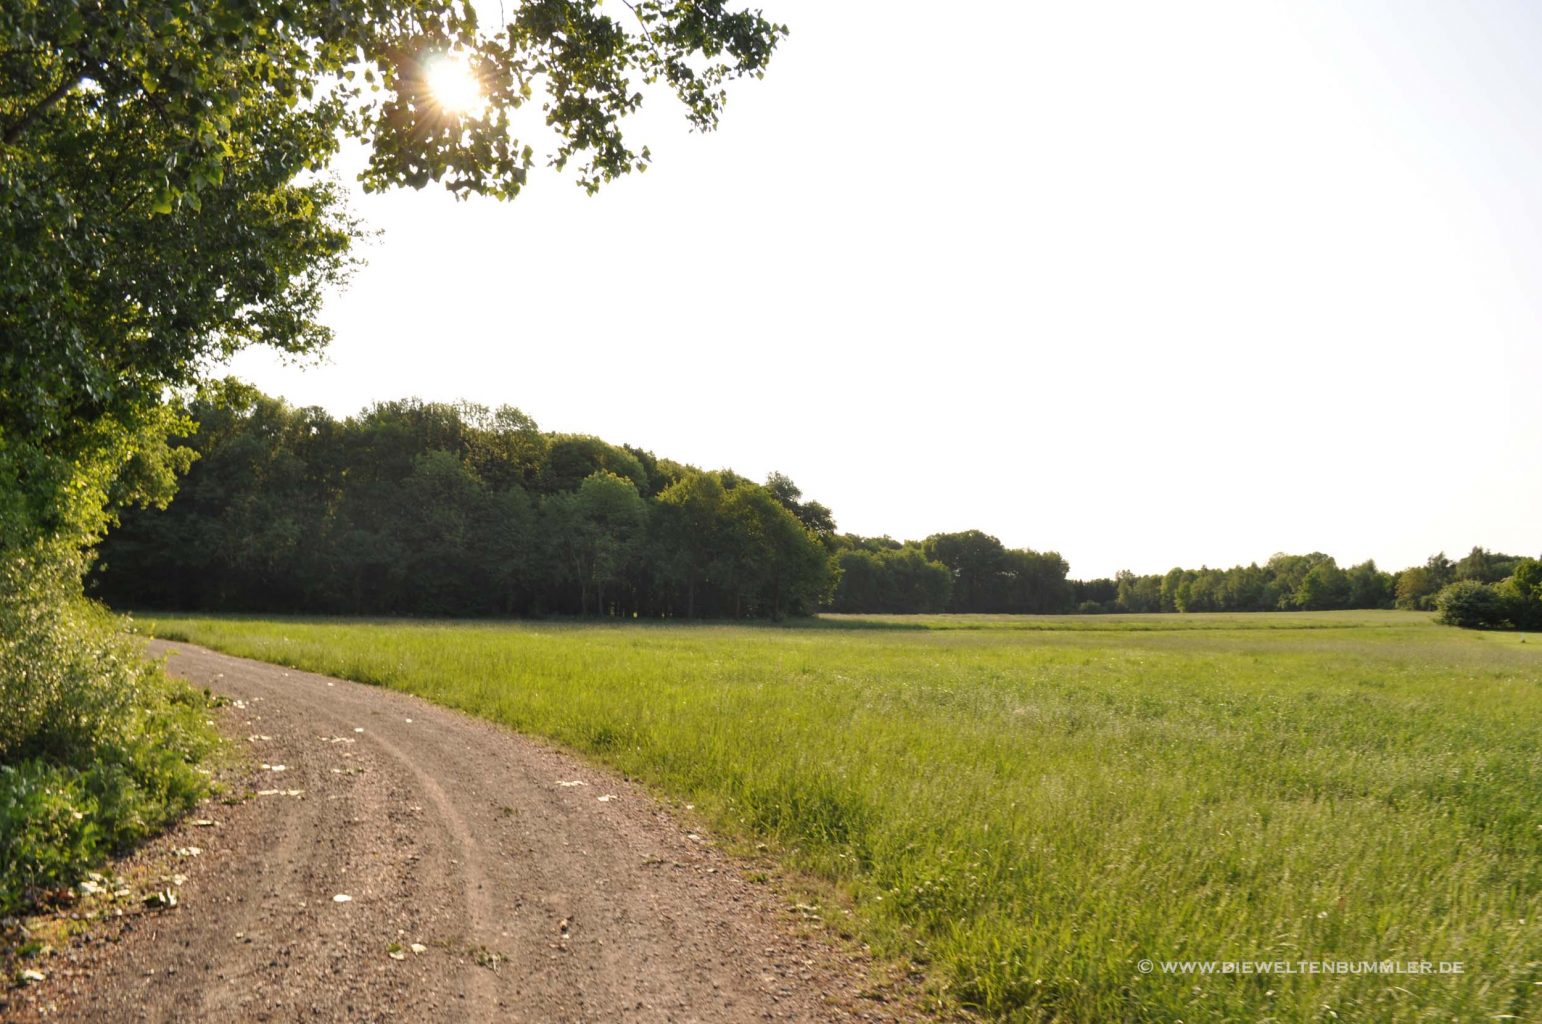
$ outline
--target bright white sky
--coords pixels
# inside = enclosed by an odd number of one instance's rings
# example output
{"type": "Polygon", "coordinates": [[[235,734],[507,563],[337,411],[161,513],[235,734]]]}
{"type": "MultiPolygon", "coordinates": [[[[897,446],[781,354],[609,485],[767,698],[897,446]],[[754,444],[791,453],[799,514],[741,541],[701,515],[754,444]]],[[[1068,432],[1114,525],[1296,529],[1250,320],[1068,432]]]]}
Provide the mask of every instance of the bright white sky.
{"type": "Polygon", "coordinates": [[[664,103],[637,125],[656,156],[653,169],[588,198],[570,180],[545,172],[516,203],[456,202],[434,191],[357,198],[354,210],[382,232],[356,282],[325,311],[338,336],[325,366],[285,367],[263,352],[238,357],[232,371],[293,402],[350,415],[368,402],[405,396],[520,406],[546,429],[591,433],[705,467],[730,466],[757,479],[779,469],[834,510],[841,529],[906,538],[978,526],[1012,545],[1061,551],[1077,578],[1264,560],[1274,551],[1319,551],[1396,570],[1441,549],[1456,558],[1474,544],[1535,555],[1542,541],[1542,8],[1496,0],[1319,0],[948,5],[764,0],[765,12],[793,29],[764,81],[740,84],[718,134],[694,136],[664,103]]]}

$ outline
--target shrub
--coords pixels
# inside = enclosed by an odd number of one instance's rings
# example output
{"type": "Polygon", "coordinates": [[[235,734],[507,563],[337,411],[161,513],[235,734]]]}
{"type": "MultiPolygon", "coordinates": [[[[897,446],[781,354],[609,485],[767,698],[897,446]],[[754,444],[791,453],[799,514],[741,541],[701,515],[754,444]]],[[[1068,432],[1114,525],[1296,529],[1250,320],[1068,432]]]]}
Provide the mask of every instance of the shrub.
{"type": "Polygon", "coordinates": [[[1436,599],[1440,622],[1466,628],[1487,629],[1500,629],[1513,628],[1514,601],[1508,599],[1506,594],[1496,587],[1473,580],[1464,580],[1450,584],[1441,590],[1436,599]]]}
{"type": "Polygon", "coordinates": [[[124,633],[119,620],[79,595],[80,555],[40,547],[0,555],[0,914],[22,908],[48,890],[68,886],[104,858],[148,836],[194,804],[207,791],[206,779],[195,767],[216,741],[205,721],[205,698],[144,659],[139,643],[124,633]]]}

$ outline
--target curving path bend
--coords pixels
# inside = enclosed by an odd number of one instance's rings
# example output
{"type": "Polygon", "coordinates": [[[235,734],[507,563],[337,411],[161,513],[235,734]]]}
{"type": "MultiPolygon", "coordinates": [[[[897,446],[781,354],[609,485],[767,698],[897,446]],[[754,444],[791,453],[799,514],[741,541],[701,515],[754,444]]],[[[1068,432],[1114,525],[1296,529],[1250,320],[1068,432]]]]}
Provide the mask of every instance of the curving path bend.
{"type": "Polygon", "coordinates": [[[235,804],[211,803],[159,842],[159,854],[183,875],[177,909],[129,916],[113,934],[70,951],[65,966],[0,1015],[30,1020],[239,1022],[260,1021],[650,1022],[881,1021],[915,1019],[902,1002],[873,998],[869,964],[859,955],[800,927],[773,890],[747,881],[735,864],[659,808],[642,790],[590,765],[497,726],[391,691],[223,655],[190,645],[156,642],[173,673],[230,698],[224,722],[253,753],[235,789],[255,795],[235,804]],[[175,859],[172,851],[194,845],[203,852],[175,859]]]}

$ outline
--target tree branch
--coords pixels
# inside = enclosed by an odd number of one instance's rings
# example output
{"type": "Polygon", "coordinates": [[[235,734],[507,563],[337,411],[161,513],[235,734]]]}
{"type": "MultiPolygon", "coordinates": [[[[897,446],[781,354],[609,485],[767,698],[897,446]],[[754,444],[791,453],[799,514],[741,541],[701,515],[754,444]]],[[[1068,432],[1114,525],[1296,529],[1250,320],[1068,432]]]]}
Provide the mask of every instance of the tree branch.
{"type": "Polygon", "coordinates": [[[25,112],[14,122],[6,128],[0,142],[6,145],[13,145],[28,125],[64,96],[80,82],[80,77],[67,76],[54,90],[25,112]]]}

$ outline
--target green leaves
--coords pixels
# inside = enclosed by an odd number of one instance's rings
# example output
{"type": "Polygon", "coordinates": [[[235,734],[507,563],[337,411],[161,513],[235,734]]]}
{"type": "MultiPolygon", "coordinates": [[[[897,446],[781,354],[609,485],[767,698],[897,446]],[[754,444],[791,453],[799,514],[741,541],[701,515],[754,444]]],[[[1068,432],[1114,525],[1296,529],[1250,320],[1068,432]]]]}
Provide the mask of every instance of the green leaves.
{"type": "Polygon", "coordinates": [[[403,401],[379,404],[341,423],[319,410],[298,410],[236,382],[208,389],[193,408],[200,425],[162,459],[136,466],[143,504],[155,504],[152,483],[176,453],[199,455],[175,502],[163,511],[127,511],[103,544],[93,592],[123,606],[270,609],[438,615],[574,612],[654,616],[772,617],[813,612],[835,580],[824,544],[772,491],[728,472],[704,473],[584,435],[544,434],[519,410],[403,401]]]}
{"type": "Polygon", "coordinates": [[[0,551],[0,733],[0,914],[13,912],[44,891],[66,887],[105,856],[145,837],[194,803],[206,791],[206,779],[193,766],[215,743],[203,698],[144,660],[137,645],[119,632],[117,621],[79,596],[80,554],[56,543],[0,551]]]}
{"type": "Polygon", "coordinates": [[[623,123],[644,101],[636,82],[653,76],[669,80],[698,127],[714,124],[725,79],[763,65],[782,30],[756,15],[731,13],[718,4],[640,5],[634,18],[612,18],[596,0],[532,0],[512,6],[509,25],[483,27],[471,5],[457,0],[88,0],[69,4],[13,0],[0,13],[0,278],[0,480],[28,492],[3,507],[30,509],[34,534],[87,533],[66,466],[95,466],[139,425],[167,391],[194,383],[205,361],[262,342],[293,353],[315,350],[329,337],[316,318],[323,293],[347,279],[356,226],[341,209],[336,184],[299,177],[327,165],[343,136],[360,137],[371,149],[362,182],[369,189],[439,184],[458,195],[516,196],[541,155],[553,167],[572,166],[586,190],[646,165],[650,155],[623,135],[623,123]],[[448,109],[433,93],[424,62],[450,51],[464,56],[488,102],[474,113],[448,109]],[[538,93],[544,96],[540,115],[526,110],[538,93]],[[50,471],[19,468],[48,461],[50,471]]]}

